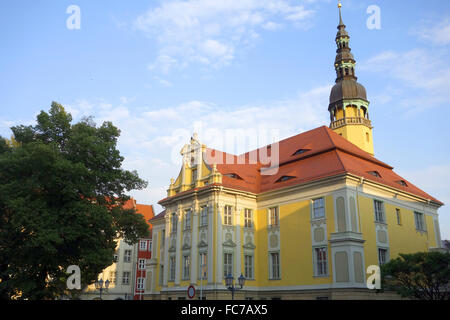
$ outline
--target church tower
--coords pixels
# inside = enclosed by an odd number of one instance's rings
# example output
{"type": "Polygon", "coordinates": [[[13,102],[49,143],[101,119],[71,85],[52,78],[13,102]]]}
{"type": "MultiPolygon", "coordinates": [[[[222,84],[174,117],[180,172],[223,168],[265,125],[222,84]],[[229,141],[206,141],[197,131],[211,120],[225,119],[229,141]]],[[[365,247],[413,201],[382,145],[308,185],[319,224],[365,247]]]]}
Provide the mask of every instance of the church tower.
{"type": "Polygon", "coordinates": [[[331,124],[330,128],[369,154],[374,155],[374,151],[372,135],[372,126],[369,117],[369,103],[364,86],[358,83],[355,73],[355,68],[356,62],[350,48],[349,43],[350,38],[342,19],[341,4],[339,1],[339,19],[338,32],[336,37],[337,51],[335,62],[335,68],[337,76],[336,82],[331,91],[329,108],[331,124]]]}

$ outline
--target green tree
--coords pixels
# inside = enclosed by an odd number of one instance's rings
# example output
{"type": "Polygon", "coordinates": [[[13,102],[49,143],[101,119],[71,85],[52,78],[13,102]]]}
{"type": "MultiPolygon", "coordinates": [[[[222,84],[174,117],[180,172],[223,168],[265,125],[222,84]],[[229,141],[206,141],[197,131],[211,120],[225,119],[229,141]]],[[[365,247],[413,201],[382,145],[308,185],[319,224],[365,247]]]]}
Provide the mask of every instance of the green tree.
{"type": "Polygon", "coordinates": [[[42,111],[37,117],[37,126],[13,126],[13,140],[0,139],[0,299],[52,299],[65,293],[68,265],[78,265],[81,270],[81,280],[83,286],[93,283],[104,268],[112,264],[117,238],[122,237],[130,244],[136,243],[140,237],[148,236],[149,230],[144,218],[133,209],[125,209],[124,204],[129,198],[125,193],[130,190],[146,188],[147,183],[139,178],[138,173],[124,170],[120,167],[124,159],[117,149],[117,140],[121,132],[108,121],[97,127],[90,117],[72,125],[71,117],[60,104],[53,102],[48,113],[42,111]]]}
{"type": "Polygon", "coordinates": [[[383,288],[395,291],[403,297],[408,297],[423,300],[448,300],[450,296],[449,293],[450,288],[449,284],[450,278],[450,253],[434,252],[419,252],[412,254],[399,254],[399,257],[391,260],[381,267],[382,283],[383,288]]]}

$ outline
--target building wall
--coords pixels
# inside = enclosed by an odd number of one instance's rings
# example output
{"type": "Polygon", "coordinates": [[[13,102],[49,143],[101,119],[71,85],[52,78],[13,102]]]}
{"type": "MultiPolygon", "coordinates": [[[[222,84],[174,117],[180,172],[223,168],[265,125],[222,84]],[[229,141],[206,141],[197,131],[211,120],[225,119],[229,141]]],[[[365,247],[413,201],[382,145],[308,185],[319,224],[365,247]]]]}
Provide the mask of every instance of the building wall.
{"type": "MultiPolygon", "coordinates": [[[[246,297],[271,297],[294,298],[319,296],[325,292],[328,297],[342,298],[346,294],[334,295],[325,290],[353,290],[348,296],[368,297],[372,294],[365,291],[366,268],[370,265],[378,265],[378,248],[387,248],[389,258],[395,258],[398,254],[425,251],[437,246],[437,238],[434,221],[437,217],[436,209],[426,204],[371,185],[353,181],[341,180],[301,189],[267,194],[257,198],[239,192],[223,191],[177,201],[167,207],[166,218],[154,224],[154,231],[158,240],[156,248],[155,286],[152,292],[160,297],[175,298],[185,296],[187,287],[193,283],[199,291],[200,282],[191,269],[191,280],[181,280],[182,271],[183,239],[183,212],[188,208],[195,210],[206,204],[210,205],[208,232],[212,233],[207,235],[208,249],[208,280],[204,281],[205,294],[210,298],[225,297],[230,293],[226,290],[223,275],[223,252],[233,253],[233,275],[236,280],[244,269],[244,252],[253,253],[255,278],[245,281],[246,293],[240,293],[246,297]],[[176,281],[168,281],[166,287],[159,285],[161,255],[166,256],[170,239],[170,215],[176,211],[180,216],[176,255],[178,261],[176,281]],[[324,276],[314,276],[313,249],[317,246],[326,246],[328,275],[324,276]],[[281,280],[269,280],[269,255],[271,251],[280,252],[281,280]],[[317,222],[312,217],[312,199],[324,197],[326,217],[317,222]],[[268,227],[268,209],[274,206],[279,207],[280,229],[274,230],[268,227]],[[375,222],[374,199],[383,200],[386,223],[380,224],[375,222]],[[426,215],[427,232],[417,232],[414,221],[414,211],[420,211],[426,215]],[[222,224],[224,205],[232,205],[234,226],[230,228],[222,224]],[[253,209],[254,229],[244,228],[244,208],[253,209]],[[255,249],[245,249],[246,239],[250,234],[255,249]],[[315,239],[315,231],[318,227],[325,231],[323,239],[315,239]],[[160,246],[163,228],[166,236],[164,250],[160,246]],[[397,224],[396,208],[401,210],[401,225],[397,224]],[[344,211],[345,223],[340,222],[339,210],[344,211]],[[337,204],[339,197],[344,206],[341,210],[337,204]],[[228,241],[235,246],[224,245],[228,241]],[[380,236],[384,230],[386,236],[380,236]],[[348,237],[340,238],[348,233],[348,237]],[[339,268],[335,270],[336,262],[339,268]]],[[[196,239],[195,244],[201,243],[200,233],[193,230],[194,226],[198,229],[199,212],[192,216],[190,235],[196,239]]],[[[190,252],[192,269],[194,259],[198,259],[199,247],[190,252]]],[[[164,263],[165,278],[169,270],[168,260],[165,256],[164,263]]]]}
{"type": "Polygon", "coordinates": [[[355,125],[346,125],[333,130],[341,135],[346,139],[357,146],[361,149],[373,155],[374,153],[373,138],[372,129],[366,126],[362,125],[355,125]]]}
{"type": "MultiPolygon", "coordinates": [[[[102,300],[128,299],[132,299],[134,290],[134,284],[137,256],[137,246],[128,244],[122,239],[118,239],[116,249],[117,261],[110,266],[104,269],[102,273],[100,274],[98,279],[102,279],[104,281],[108,280],[111,282],[108,289],[103,289],[102,294],[102,300]],[[128,284],[122,284],[123,276],[123,272],[129,272],[130,275],[128,284]],[[131,250],[131,258],[130,262],[124,262],[124,255],[126,250],[131,250]],[[116,281],[112,283],[111,272],[116,272],[116,281]]],[[[100,292],[96,289],[94,283],[93,285],[88,286],[84,292],[80,297],[83,300],[89,300],[98,299],[100,296],[100,292]]]]}

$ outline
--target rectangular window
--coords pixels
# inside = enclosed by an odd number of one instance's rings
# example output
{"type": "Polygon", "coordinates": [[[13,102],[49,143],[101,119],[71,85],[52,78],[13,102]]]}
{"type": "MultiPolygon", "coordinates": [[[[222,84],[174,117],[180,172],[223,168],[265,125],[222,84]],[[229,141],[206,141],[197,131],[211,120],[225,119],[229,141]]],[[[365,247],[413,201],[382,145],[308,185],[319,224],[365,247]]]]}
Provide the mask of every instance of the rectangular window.
{"type": "Polygon", "coordinates": [[[384,213],[384,207],[383,202],[376,200],[374,200],[375,216],[375,221],[378,222],[384,223],[385,222],[384,213]]]}
{"type": "Polygon", "coordinates": [[[164,272],[164,266],[160,266],[159,282],[160,286],[164,285],[163,284],[164,272]]]}
{"type": "Polygon", "coordinates": [[[207,253],[199,253],[199,278],[202,279],[206,279],[207,275],[207,253]]]}
{"type": "Polygon", "coordinates": [[[125,285],[129,285],[130,281],[130,272],[123,272],[122,280],[122,284],[125,285]]]}
{"type": "Polygon", "coordinates": [[[161,237],[161,246],[164,246],[165,242],[165,230],[162,230],[161,237]]]}
{"type": "Polygon", "coordinates": [[[313,215],[314,219],[322,218],[325,217],[325,211],[324,202],[324,198],[320,198],[318,199],[314,199],[313,202],[313,215]]]}
{"type": "Polygon", "coordinates": [[[131,262],[131,255],[132,251],[130,250],[125,250],[124,253],[124,262],[131,262]]]}
{"type": "Polygon", "coordinates": [[[140,251],[146,251],[147,249],[147,242],[146,240],[142,240],[140,241],[140,245],[139,247],[140,251]]]}
{"type": "Polygon", "coordinates": [[[225,206],[224,209],[224,225],[232,225],[232,207],[230,206],[225,206]]]}
{"type": "Polygon", "coordinates": [[[109,280],[112,285],[114,285],[116,282],[117,272],[115,271],[110,271],[109,276],[109,280]]]}
{"type": "Polygon", "coordinates": [[[184,224],[184,230],[190,230],[191,226],[191,210],[189,209],[185,211],[184,224]]]}
{"type": "Polygon", "coordinates": [[[139,261],[138,266],[139,270],[144,270],[145,268],[145,259],[139,259],[139,261]]]}
{"type": "Polygon", "coordinates": [[[150,251],[151,253],[152,249],[152,240],[151,240],[149,241],[148,242],[148,251],[150,251]]]}
{"type": "Polygon", "coordinates": [[[177,232],[178,216],[174,213],[173,212],[171,221],[172,227],[171,225],[172,229],[171,228],[172,233],[173,233],[177,232]]]}
{"type": "Polygon", "coordinates": [[[327,248],[325,247],[321,247],[319,248],[315,248],[315,253],[316,271],[316,275],[319,276],[327,275],[328,274],[327,265],[327,248]]]}
{"type": "Polygon", "coordinates": [[[385,249],[379,248],[378,250],[378,254],[379,264],[380,266],[386,263],[387,261],[387,249],[385,249]]]}
{"type": "Polygon", "coordinates": [[[170,268],[169,281],[173,281],[175,280],[175,276],[176,264],[175,256],[171,256],[170,259],[170,268]]]}
{"type": "Polygon", "coordinates": [[[183,280],[187,280],[190,279],[190,256],[183,256],[183,280]]]}
{"type": "Polygon", "coordinates": [[[232,276],[233,272],[233,263],[232,256],[234,256],[230,253],[224,253],[224,278],[231,274],[232,276]]]}
{"type": "Polygon", "coordinates": [[[277,252],[275,253],[270,253],[270,279],[280,279],[280,266],[279,253],[277,252]]]}
{"type": "Polygon", "coordinates": [[[396,210],[396,214],[397,220],[398,225],[401,225],[402,224],[401,217],[401,213],[400,209],[397,208],[396,210]]]}
{"type": "Polygon", "coordinates": [[[251,209],[245,209],[244,212],[244,226],[248,228],[252,228],[253,226],[253,213],[251,209]]]}
{"type": "Polygon", "coordinates": [[[144,281],[145,279],[141,277],[140,276],[137,280],[137,289],[140,290],[144,290],[144,281]]]}
{"type": "Polygon", "coordinates": [[[278,226],[279,224],[279,218],[278,207],[274,207],[269,209],[269,222],[270,226],[278,226]]]}
{"type": "Polygon", "coordinates": [[[192,178],[191,184],[195,183],[197,179],[197,169],[192,169],[192,175],[191,180],[192,178]]]}
{"type": "Polygon", "coordinates": [[[244,258],[244,267],[245,273],[244,275],[246,279],[252,279],[254,278],[253,269],[254,271],[253,260],[253,256],[251,255],[245,255],[244,258]]]}
{"type": "Polygon", "coordinates": [[[200,222],[200,226],[206,226],[208,223],[208,215],[207,217],[208,212],[208,208],[207,206],[203,206],[201,209],[200,222]]]}
{"type": "Polygon", "coordinates": [[[416,229],[420,231],[426,231],[426,227],[424,218],[424,214],[419,212],[414,212],[415,220],[416,229]]]}

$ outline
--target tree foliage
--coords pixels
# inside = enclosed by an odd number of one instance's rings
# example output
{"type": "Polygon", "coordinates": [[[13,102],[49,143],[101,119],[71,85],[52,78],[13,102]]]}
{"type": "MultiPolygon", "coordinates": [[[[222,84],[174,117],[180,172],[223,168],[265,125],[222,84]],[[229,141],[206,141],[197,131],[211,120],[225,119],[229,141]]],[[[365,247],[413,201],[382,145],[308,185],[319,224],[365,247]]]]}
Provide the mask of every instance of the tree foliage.
{"type": "Polygon", "coordinates": [[[448,300],[450,297],[449,293],[450,288],[449,284],[450,278],[450,253],[434,252],[420,252],[412,254],[400,254],[398,258],[390,260],[389,262],[381,267],[382,280],[384,288],[396,291],[403,297],[408,297],[423,300],[448,300]]]}
{"type": "Polygon", "coordinates": [[[121,132],[108,121],[97,127],[90,117],[72,125],[71,115],[58,103],[53,102],[48,113],[42,111],[37,117],[37,125],[12,127],[13,137],[10,141],[0,137],[0,299],[51,299],[65,292],[66,270],[69,265],[79,265],[83,285],[91,284],[102,270],[113,262],[117,237],[123,237],[130,244],[137,242],[140,237],[148,236],[148,226],[142,215],[137,214],[134,209],[127,209],[123,207],[128,198],[125,193],[130,190],[146,188],[146,182],[140,179],[137,173],[124,170],[120,167],[124,159],[117,148],[117,140],[121,132]]]}

